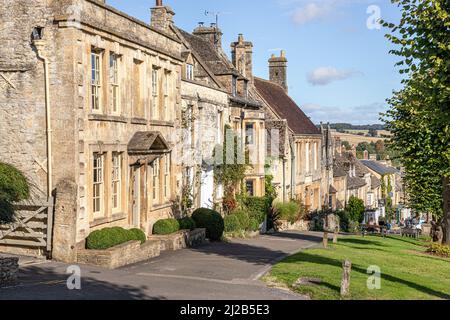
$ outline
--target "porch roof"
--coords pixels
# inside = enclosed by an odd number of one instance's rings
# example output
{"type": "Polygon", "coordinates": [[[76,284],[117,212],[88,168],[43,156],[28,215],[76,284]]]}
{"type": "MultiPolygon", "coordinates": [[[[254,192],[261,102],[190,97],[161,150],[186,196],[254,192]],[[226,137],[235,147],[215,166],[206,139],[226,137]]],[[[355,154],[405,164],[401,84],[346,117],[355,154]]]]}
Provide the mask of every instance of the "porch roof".
{"type": "Polygon", "coordinates": [[[160,132],[150,131],[144,132],[136,132],[128,144],[128,153],[131,155],[159,155],[164,154],[170,152],[170,147],[160,132]]]}

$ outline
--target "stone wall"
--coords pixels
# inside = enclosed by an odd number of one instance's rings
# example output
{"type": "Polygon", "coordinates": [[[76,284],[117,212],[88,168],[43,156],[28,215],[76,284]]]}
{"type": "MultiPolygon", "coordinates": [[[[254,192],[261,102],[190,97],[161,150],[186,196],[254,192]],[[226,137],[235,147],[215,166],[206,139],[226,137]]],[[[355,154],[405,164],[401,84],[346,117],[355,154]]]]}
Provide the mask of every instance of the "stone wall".
{"type": "Polygon", "coordinates": [[[167,235],[153,235],[149,237],[149,240],[156,241],[160,241],[160,251],[175,251],[195,246],[201,244],[205,241],[206,237],[206,229],[197,229],[192,231],[186,230],[182,230],[176,233],[167,235]]]}
{"type": "Polygon", "coordinates": [[[15,257],[10,257],[12,258],[6,257],[4,258],[0,257],[0,287],[4,285],[14,284],[17,280],[19,268],[19,264],[18,263],[19,259],[15,257]]]}
{"type": "Polygon", "coordinates": [[[79,250],[77,256],[77,261],[81,264],[94,265],[109,269],[114,269],[151,259],[160,255],[160,243],[157,241],[148,241],[141,245],[140,241],[131,241],[124,244],[105,250],[79,250]]]}

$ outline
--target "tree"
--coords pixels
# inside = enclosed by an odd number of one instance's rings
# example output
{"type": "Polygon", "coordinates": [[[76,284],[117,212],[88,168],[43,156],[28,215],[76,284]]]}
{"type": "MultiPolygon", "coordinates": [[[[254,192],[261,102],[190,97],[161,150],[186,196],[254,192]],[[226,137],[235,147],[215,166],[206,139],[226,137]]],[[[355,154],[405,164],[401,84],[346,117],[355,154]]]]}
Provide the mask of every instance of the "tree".
{"type": "Polygon", "coordinates": [[[444,241],[450,245],[450,113],[450,47],[449,41],[450,23],[449,13],[450,5],[449,0],[390,0],[401,8],[403,14],[398,25],[383,22],[384,26],[391,30],[387,37],[397,48],[390,52],[402,59],[397,64],[401,68],[400,73],[407,76],[403,81],[404,88],[396,93],[388,100],[391,109],[382,117],[393,134],[392,145],[399,155],[406,172],[405,180],[410,206],[418,211],[430,212],[441,219],[444,230],[444,241]]]}
{"type": "Polygon", "coordinates": [[[14,212],[13,203],[28,199],[30,195],[30,191],[28,182],[25,176],[18,170],[12,166],[4,163],[0,163],[0,223],[9,223],[13,221],[14,216],[14,212]]]}
{"type": "Polygon", "coordinates": [[[345,210],[348,214],[351,221],[356,221],[354,222],[362,223],[364,219],[364,214],[365,210],[364,201],[354,196],[351,196],[349,200],[348,204],[345,210]]]}

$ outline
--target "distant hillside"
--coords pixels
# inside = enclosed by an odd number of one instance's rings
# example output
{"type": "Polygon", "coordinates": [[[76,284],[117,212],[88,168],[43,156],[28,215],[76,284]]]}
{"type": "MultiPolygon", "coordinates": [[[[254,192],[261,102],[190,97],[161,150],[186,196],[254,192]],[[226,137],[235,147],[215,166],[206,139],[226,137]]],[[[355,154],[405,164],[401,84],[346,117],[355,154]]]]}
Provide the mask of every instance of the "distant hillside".
{"type": "Polygon", "coordinates": [[[355,125],[344,123],[337,123],[333,124],[330,124],[331,128],[336,130],[340,132],[352,130],[355,131],[366,131],[373,130],[382,131],[387,129],[386,125],[381,124],[363,125],[355,125]]]}

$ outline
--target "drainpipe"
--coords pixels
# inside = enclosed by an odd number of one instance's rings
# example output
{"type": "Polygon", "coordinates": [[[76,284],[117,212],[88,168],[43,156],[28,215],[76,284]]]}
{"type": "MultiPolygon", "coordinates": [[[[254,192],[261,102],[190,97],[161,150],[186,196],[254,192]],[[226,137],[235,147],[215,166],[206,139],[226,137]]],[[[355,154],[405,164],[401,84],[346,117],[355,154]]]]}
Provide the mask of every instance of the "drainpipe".
{"type": "Polygon", "coordinates": [[[53,183],[52,174],[53,176],[52,167],[52,138],[51,115],[50,95],[49,84],[49,65],[48,58],[43,55],[43,51],[45,44],[44,40],[38,39],[40,40],[33,40],[33,43],[37,51],[38,58],[44,62],[45,84],[45,96],[46,118],[46,124],[47,146],[47,163],[48,197],[51,198],[52,196],[53,187],[53,183]]]}
{"type": "Polygon", "coordinates": [[[283,167],[283,202],[286,202],[286,164],[287,160],[283,157],[282,159],[283,167]]]}

